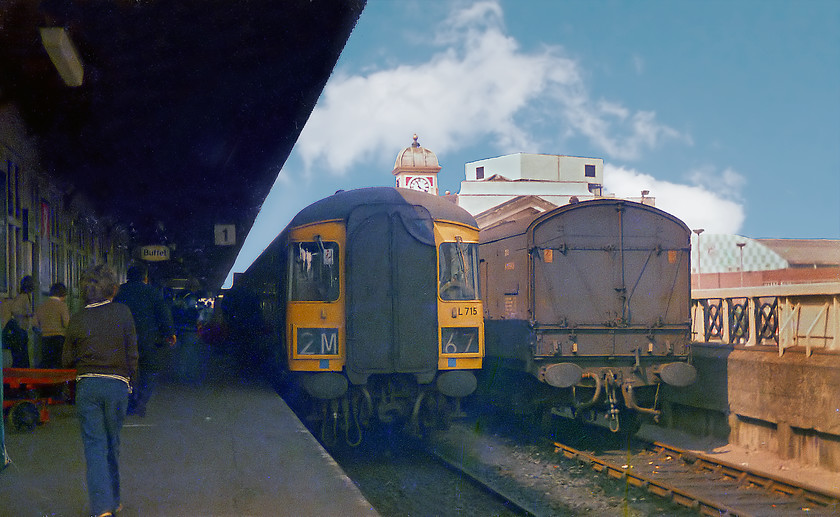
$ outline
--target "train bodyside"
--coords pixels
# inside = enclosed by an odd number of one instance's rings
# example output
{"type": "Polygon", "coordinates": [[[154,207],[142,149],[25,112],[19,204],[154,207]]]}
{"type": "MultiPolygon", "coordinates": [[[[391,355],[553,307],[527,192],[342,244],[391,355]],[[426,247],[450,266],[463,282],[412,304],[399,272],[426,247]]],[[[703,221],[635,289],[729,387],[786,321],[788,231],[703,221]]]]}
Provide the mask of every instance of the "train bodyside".
{"type": "Polygon", "coordinates": [[[503,382],[529,395],[519,404],[548,405],[577,417],[588,411],[591,418],[603,417],[612,428],[618,429],[618,414],[626,410],[658,416],[659,382],[681,387],[693,383],[697,372],[687,363],[690,337],[690,304],[689,229],[679,219],[651,206],[623,200],[603,199],[567,205],[543,214],[501,222],[482,230],[480,250],[486,319],[487,368],[511,375],[503,382]]]}
{"type": "Polygon", "coordinates": [[[320,422],[323,441],[331,442],[330,433],[342,429],[350,445],[360,442],[363,428],[374,423],[406,422],[416,429],[439,423],[454,401],[473,392],[477,383],[473,371],[481,368],[484,350],[482,309],[478,291],[477,264],[478,230],[472,217],[451,202],[425,193],[392,188],[370,188],[337,193],[302,210],[268,252],[275,255],[282,292],[282,341],[289,378],[302,389],[315,412],[309,417],[320,422]]]}

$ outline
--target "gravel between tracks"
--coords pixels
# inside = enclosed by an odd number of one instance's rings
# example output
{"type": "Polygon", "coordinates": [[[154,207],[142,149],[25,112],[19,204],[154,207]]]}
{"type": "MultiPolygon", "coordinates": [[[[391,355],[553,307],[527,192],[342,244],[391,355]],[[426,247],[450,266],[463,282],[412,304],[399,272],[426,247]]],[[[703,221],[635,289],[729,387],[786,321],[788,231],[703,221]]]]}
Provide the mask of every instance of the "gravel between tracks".
{"type": "Polygon", "coordinates": [[[436,435],[434,448],[441,454],[457,462],[485,479],[491,480],[503,492],[526,504],[534,515],[556,515],[693,516],[696,512],[656,497],[638,488],[630,487],[623,482],[594,472],[590,467],[561,457],[543,441],[528,436],[528,431],[522,429],[495,431],[476,422],[469,424],[455,424],[447,431],[436,435]]]}

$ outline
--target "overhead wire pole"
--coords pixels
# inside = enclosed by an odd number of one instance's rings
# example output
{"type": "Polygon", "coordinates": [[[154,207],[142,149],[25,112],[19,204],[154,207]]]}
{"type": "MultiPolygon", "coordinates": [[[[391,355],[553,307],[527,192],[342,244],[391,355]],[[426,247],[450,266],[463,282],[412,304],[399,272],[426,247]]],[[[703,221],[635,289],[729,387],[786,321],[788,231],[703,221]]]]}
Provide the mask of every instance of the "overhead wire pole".
{"type": "Polygon", "coordinates": [[[700,289],[701,267],[701,257],[700,238],[700,234],[704,232],[704,228],[700,228],[692,230],[697,236],[697,288],[700,289]]]}

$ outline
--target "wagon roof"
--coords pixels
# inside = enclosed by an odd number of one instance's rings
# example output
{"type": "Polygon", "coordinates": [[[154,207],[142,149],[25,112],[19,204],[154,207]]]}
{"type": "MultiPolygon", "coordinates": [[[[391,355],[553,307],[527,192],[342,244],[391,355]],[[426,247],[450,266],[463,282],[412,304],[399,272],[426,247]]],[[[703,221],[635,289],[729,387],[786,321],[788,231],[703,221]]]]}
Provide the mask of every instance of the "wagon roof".
{"type": "Polygon", "coordinates": [[[538,225],[544,221],[573,210],[596,206],[615,206],[622,205],[656,213],[674,222],[688,231],[688,228],[683,221],[671,214],[655,207],[637,202],[622,199],[602,198],[563,205],[554,209],[543,212],[520,211],[503,218],[486,227],[481,230],[481,242],[485,243],[507,238],[516,235],[522,235],[532,231],[538,225]]]}
{"type": "Polygon", "coordinates": [[[319,221],[340,219],[344,221],[357,206],[380,204],[424,206],[434,220],[446,220],[463,224],[477,228],[476,220],[469,212],[442,197],[413,190],[391,187],[371,187],[344,191],[340,191],[333,195],[318,201],[301,210],[292,220],[289,227],[294,227],[319,221]]]}
{"type": "Polygon", "coordinates": [[[511,214],[493,223],[493,224],[481,229],[480,234],[480,243],[488,243],[518,235],[524,235],[531,221],[542,214],[541,212],[529,211],[521,211],[514,214],[511,214]]]}
{"type": "Polygon", "coordinates": [[[578,203],[564,205],[543,214],[536,218],[530,223],[529,232],[543,221],[563,213],[586,207],[599,206],[622,206],[631,207],[640,210],[655,213],[674,222],[674,223],[683,228],[686,232],[690,231],[685,223],[677,217],[656,207],[641,203],[622,199],[601,198],[592,200],[582,201],[578,203]]]}

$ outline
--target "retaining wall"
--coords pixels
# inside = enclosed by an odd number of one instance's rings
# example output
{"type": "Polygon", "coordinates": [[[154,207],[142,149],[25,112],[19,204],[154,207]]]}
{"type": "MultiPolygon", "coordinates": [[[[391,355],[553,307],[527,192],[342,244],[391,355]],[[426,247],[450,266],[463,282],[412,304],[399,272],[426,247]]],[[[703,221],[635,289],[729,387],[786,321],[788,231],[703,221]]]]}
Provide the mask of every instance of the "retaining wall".
{"type": "Polygon", "coordinates": [[[692,345],[692,360],[698,371],[698,381],[691,387],[680,389],[666,389],[663,425],[699,436],[708,436],[756,450],[768,451],[783,458],[840,472],[840,355],[835,351],[812,350],[809,355],[804,347],[787,347],[781,357],[776,346],[744,346],[696,343],[692,345]]]}

